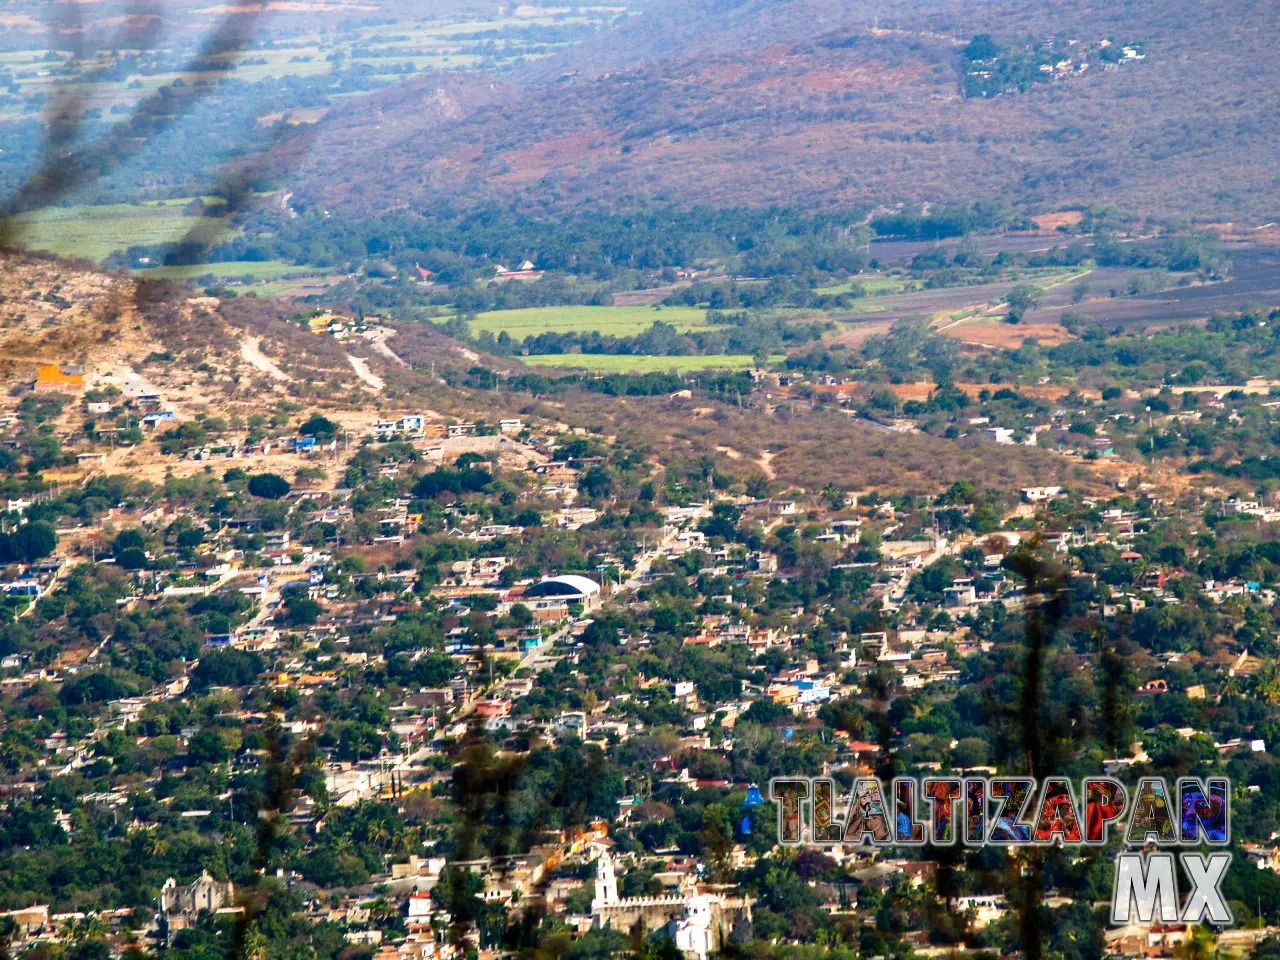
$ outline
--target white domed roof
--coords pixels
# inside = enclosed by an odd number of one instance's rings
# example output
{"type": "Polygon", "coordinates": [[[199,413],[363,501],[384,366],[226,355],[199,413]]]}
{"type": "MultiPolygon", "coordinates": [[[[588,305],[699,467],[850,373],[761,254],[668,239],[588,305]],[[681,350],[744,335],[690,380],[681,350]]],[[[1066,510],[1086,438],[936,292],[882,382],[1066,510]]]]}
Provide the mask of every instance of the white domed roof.
{"type": "Polygon", "coordinates": [[[581,575],[565,575],[545,579],[525,590],[525,596],[569,596],[574,595],[593,596],[599,593],[601,588],[597,583],[581,575]]]}

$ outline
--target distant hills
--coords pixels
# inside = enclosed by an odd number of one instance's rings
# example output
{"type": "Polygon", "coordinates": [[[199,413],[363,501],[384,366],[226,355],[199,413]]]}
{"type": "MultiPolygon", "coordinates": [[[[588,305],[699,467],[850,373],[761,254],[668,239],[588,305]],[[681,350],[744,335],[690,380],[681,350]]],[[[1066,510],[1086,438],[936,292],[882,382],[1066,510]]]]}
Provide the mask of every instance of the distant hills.
{"type": "Polygon", "coordinates": [[[299,202],[369,213],[437,205],[517,205],[526,210],[621,209],[652,203],[746,205],[787,204],[817,209],[858,204],[970,203],[977,199],[1002,199],[1043,209],[1070,204],[1111,205],[1137,215],[1260,220],[1277,216],[1280,165],[1280,51],[1274,43],[1275,7],[1261,0],[1133,0],[1117,3],[1041,0],[1015,4],[912,0],[872,3],[829,0],[664,0],[620,27],[568,53],[499,79],[460,74],[436,75],[344,105],[328,117],[307,160],[286,156],[299,202]],[[1145,59],[1115,66],[1097,61],[1085,74],[990,99],[962,98],[963,48],[976,34],[989,34],[1009,52],[1047,40],[1142,42],[1145,59]]]}

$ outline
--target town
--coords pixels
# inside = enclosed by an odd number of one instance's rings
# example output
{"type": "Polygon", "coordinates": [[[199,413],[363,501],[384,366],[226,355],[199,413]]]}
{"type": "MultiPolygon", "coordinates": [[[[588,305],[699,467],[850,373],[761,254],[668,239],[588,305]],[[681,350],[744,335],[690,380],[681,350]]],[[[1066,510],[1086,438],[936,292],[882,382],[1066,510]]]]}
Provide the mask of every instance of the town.
{"type": "Polygon", "coordinates": [[[0,960],[1280,960],[1280,113],[1276,4],[1248,0],[877,0],[625,0],[604,5],[495,0],[5,1],[0,28],[0,960]]]}
{"type": "MultiPolygon", "coordinates": [[[[933,850],[849,845],[791,852],[778,843],[775,806],[761,787],[777,776],[828,776],[847,791],[858,777],[938,773],[991,776],[1017,762],[1027,734],[1016,713],[1028,621],[1044,616],[1047,581],[1060,593],[1063,640],[1041,663],[1040,748],[1054,756],[1067,729],[1089,739],[1096,772],[1126,780],[1183,769],[1230,775],[1237,860],[1226,886],[1239,926],[1216,932],[1218,948],[1246,952],[1272,934],[1280,867],[1272,757],[1280,735],[1275,606],[1280,558],[1258,527],[1277,518],[1269,503],[1147,483],[1031,486],[1007,494],[958,481],[935,495],[789,486],[764,474],[749,484],[706,461],[662,469],[615,437],[515,413],[466,422],[419,408],[335,419],[303,408],[237,427],[175,417],[164,388],[43,366],[8,424],[12,461],[41,455],[36,435],[97,446],[60,459],[81,481],[8,500],[3,642],[4,773],[7,923],[14,950],[135,951],[228,949],[248,926],[331,940],[338,955],[388,960],[500,954],[541,942],[576,959],[634,949],[637,938],[692,959],[739,950],[760,956],[817,938],[860,955],[982,953],[1015,945],[1021,906],[1009,889],[1012,862],[971,851],[969,870],[933,850]],[[154,482],[109,471],[141,450],[154,482]],[[951,918],[923,933],[926,911],[951,918]]],[[[1038,899],[1064,937],[1089,935],[1094,902],[1107,899],[1106,852],[1076,851],[1053,865],[1038,899]]],[[[1107,929],[1098,950],[1114,956],[1180,956],[1204,928],[1177,923],[1107,929]]],[[[967,424],[992,452],[1038,428],[996,427],[985,417],[967,424]]],[[[760,391],[795,390],[774,377],[760,391]]]]}

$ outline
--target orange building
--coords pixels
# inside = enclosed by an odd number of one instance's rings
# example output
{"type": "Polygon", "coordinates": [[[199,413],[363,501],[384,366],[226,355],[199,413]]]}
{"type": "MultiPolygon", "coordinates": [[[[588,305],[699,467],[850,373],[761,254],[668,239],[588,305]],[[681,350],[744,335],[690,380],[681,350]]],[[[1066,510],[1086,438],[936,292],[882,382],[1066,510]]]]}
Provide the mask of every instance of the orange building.
{"type": "Polygon", "coordinates": [[[34,386],[35,392],[48,392],[77,393],[83,391],[85,384],[83,374],[65,373],[59,365],[40,365],[38,369],[37,379],[34,386]]]}

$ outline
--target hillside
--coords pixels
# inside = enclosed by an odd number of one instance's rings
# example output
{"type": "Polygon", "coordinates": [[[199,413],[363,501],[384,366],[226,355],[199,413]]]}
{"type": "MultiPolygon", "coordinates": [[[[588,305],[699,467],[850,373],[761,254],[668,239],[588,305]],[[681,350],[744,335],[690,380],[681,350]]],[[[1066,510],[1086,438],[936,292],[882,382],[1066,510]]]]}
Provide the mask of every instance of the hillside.
{"type": "Polygon", "coordinates": [[[960,476],[985,487],[1016,487],[1055,478],[1090,485],[1089,472],[1045,451],[1011,447],[994,468],[984,446],[925,436],[885,433],[842,414],[788,404],[740,409],[710,397],[614,396],[572,388],[551,397],[457,386],[476,365],[511,374],[525,371],[516,361],[477,354],[429,325],[381,321],[365,335],[341,341],[310,329],[296,306],[264,298],[200,296],[182,284],[142,282],[54,258],[7,255],[0,264],[0,377],[7,391],[0,412],[26,422],[32,397],[57,396],[64,455],[103,451],[109,432],[120,438],[101,464],[91,460],[63,476],[68,481],[92,472],[127,473],[155,480],[201,473],[208,465],[200,459],[176,459],[160,450],[166,431],[194,431],[199,423],[239,436],[259,418],[283,424],[317,412],[352,429],[366,432],[378,420],[415,413],[439,423],[518,416],[622,438],[667,467],[702,463],[710,453],[722,471],[745,478],[766,477],[803,489],[817,476],[834,477],[851,489],[943,488],[960,476]],[[83,380],[83,388],[33,395],[31,387],[42,364],[83,380]],[[132,413],[95,423],[81,400],[128,401],[132,413]],[[126,441],[147,410],[172,413],[126,441]],[[150,405],[137,399],[147,393],[161,398],[150,405]]]}
{"type": "Polygon", "coordinates": [[[136,280],[82,263],[9,253],[0,260],[0,379],[7,387],[10,406],[26,395],[41,367],[61,367],[83,377],[84,392],[160,393],[179,421],[202,414],[239,420],[281,406],[311,406],[333,412],[378,414],[381,409],[398,410],[444,390],[438,376],[466,370],[478,357],[428,326],[372,328],[376,336],[354,337],[345,342],[314,332],[306,324],[306,312],[287,303],[268,299],[202,296],[183,284],[136,280]],[[404,341],[422,361],[424,372],[419,374],[393,350],[402,331],[404,341]]]}
{"type": "Polygon", "coordinates": [[[315,150],[293,173],[300,200],[370,212],[440,202],[517,204],[526,209],[563,209],[585,204],[622,208],[649,203],[794,204],[817,208],[860,203],[972,202],[975,198],[1002,198],[1040,208],[1072,203],[1112,204],[1134,213],[1268,218],[1275,209],[1276,95],[1280,58],[1266,31],[1251,28],[1275,18],[1269,4],[1141,0],[1120,5],[1056,3],[958,5],[906,0],[876,7],[828,0],[708,0],[692,5],[665,3],[576,49],[497,82],[439,75],[349,103],[322,124],[315,150]],[[1107,38],[1143,44],[1144,57],[1119,67],[1095,61],[1090,72],[990,99],[961,97],[964,44],[984,32],[1011,50],[1052,37],[1092,44],[1107,38]]]}

